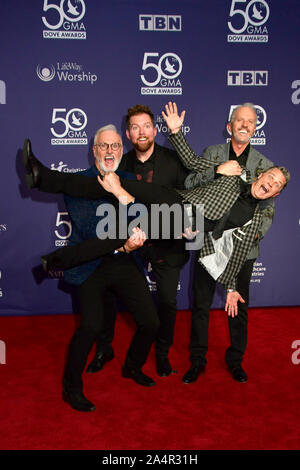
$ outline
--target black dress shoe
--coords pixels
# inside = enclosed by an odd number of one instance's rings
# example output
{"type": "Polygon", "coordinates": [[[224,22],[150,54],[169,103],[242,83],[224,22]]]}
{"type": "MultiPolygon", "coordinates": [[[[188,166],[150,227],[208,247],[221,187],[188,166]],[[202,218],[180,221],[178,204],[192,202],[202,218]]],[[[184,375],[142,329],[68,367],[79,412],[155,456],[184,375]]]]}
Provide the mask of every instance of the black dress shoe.
{"type": "Polygon", "coordinates": [[[122,376],[125,378],[130,378],[140,385],[150,387],[155,385],[155,384],[154,380],[146,375],[139,369],[130,369],[123,365],[122,370],[122,376]]]}
{"type": "Polygon", "coordinates": [[[90,373],[94,373],[99,371],[102,370],[105,364],[110,361],[114,358],[114,353],[112,352],[108,354],[101,352],[96,352],[94,359],[90,363],[87,368],[87,372],[90,373]]]}
{"type": "Polygon", "coordinates": [[[67,403],[74,409],[78,411],[87,412],[93,411],[96,410],[96,406],[92,403],[84,396],[82,392],[68,392],[64,390],[63,393],[63,400],[67,403]]]}
{"type": "Polygon", "coordinates": [[[167,377],[173,373],[177,373],[177,371],[176,370],[172,370],[171,364],[170,363],[168,357],[164,357],[156,356],[156,370],[158,375],[162,377],[167,377]]]}
{"type": "Polygon", "coordinates": [[[26,171],[26,182],[29,189],[31,189],[39,186],[41,174],[41,170],[43,166],[36,157],[32,153],[31,143],[29,139],[25,139],[23,147],[23,161],[26,171]]]}
{"type": "Polygon", "coordinates": [[[192,365],[188,371],[185,374],[182,379],[183,383],[189,384],[194,382],[198,379],[199,375],[205,372],[205,368],[206,366],[202,364],[192,364],[192,365]]]}
{"type": "Polygon", "coordinates": [[[47,273],[52,269],[61,268],[63,268],[62,262],[59,256],[57,254],[56,256],[56,251],[64,250],[63,249],[64,247],[51,253],[40,257],[43,270],[47,273]]]}
{"type": "Polygon", "coordinates": [[[230,369],[233,379],[239,382],[244,383],[248,381],[248,377],[246,373],[242,368],[241,366],[237,366],[236,368],[230,369]]]}

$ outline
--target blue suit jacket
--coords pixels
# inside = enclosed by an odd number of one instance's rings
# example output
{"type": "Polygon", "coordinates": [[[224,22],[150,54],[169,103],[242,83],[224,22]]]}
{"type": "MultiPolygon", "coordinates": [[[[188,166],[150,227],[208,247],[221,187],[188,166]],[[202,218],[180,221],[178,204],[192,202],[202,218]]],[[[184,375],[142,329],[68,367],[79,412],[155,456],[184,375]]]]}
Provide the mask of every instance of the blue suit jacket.
{"type": "MultiPolygon", "coordinates": [[[[69,240],[69,245],[75,245],[87,239],[94,238],[96,237],[96,226],[101,218],[96,215],[97,207],[101,204],[109,202],[105,198],[98,200],[89,200],[81,198],[75,198],[65,195],[64,198],[65,202],[72,224],[72,233],[69,240]]],[[[65,270],[64,275],[64,280],[72,284],[78,285],[84,282],[93,272],[101,262],[101,258],[92,261],[71,269],[65,270]]],[[[91,168],[79,173],[81,174],[90,177],[98,176],[99,172],[94,164],[91,168]]],[[[135,175],[122,171],[117,170],[116,173],[121,177],[128,179],[136,179],[135,175]]]]}

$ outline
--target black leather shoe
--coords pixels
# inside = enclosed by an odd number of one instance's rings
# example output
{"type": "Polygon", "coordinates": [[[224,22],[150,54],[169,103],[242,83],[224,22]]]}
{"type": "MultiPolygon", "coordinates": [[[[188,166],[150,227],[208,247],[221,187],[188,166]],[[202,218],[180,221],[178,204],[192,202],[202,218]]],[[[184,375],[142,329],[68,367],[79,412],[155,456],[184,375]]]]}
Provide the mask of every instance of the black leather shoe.
{"type": "Polygon", "coordinates": [[[140,385],[150,387],[155,385],[155,384],[154,380],[146,375],[139,369],[130,369],[123,365],[122,370],[122,376],[125,378],[130,378],[140,385]]]}
{"type": "Polygon", "coordinates": [[[94,411],[96,410],[96,406],[92,403],[84,396],[82,392],[68,392],[64,390],[63,393],[63,400],[67,403],[74,409],[78,411],[87,412],[94,411]]]}
{"type": "Polygon", "coordinates": [[[94,373],[99,371],[102,370],[105,364],[110,361],[114,358],[114,353],[112,352],[108,354],[101,352],[96,352],[94,359],[90,363],[87,368],[87,372],[90,373],[94,373]]]}
{"type": "Polygon", "coordinates": [[[41,262],[43,270],[47,273],[52,269],[60,268],[64,269],[64,264],[62,260],[60,255],[62,251],[66,247],[63,247],[53,252],[46,255],[41,256],[41,262]]]}
{"type": "Polygon", "coordinates": [[[239,382],[244,383],[248,381],[248,377],[246,373],[242,368],[241,366],[237,366],[236,368],[230,369],[233,379],[239,382]]]}
{"type": "Polygon", "coordinates": [[[31,189],[39,186],[40,181],[41,169],[43,166],[36,157],[32,153],[31,143],[29,139],[25,139],[23,147],[23,161],[26,171],[26,182],[29,189],[31,189]]]}
{"type": "Polygon", "coordinates": [[[183,383],[189,384],[194,382],[198,380],[199,375],[204,373],[205,372],[205,368],[206,366],[202,364],[197,365],[195,364],[193,365],[192,363],[192,365],[188,371],[185,374],[182,379],[183,383]]]}
{"type": "Polygon", "coordinates": [[[164,357],[156,356],[156,370],[158,375],[162,377],[167,377],[173,373],[177,373],[177,371],[176,370],[172,370],[171,364],[170,363],[168,357],[164,357]]]}

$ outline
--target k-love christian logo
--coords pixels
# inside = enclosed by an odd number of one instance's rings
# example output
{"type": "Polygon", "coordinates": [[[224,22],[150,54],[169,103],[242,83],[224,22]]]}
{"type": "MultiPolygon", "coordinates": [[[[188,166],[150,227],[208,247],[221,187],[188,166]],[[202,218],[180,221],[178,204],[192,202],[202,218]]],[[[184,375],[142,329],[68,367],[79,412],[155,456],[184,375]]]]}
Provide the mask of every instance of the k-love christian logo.
{"type": "Polygon", "coordinates": [[[42,65],[38,64],[36,71],[37,75],[39,79],[45,82],[49,82],[56,78],[59,82],[76,83],[87,83],[93,85],[97,81],[98,77],[96,74],[89,72],[91,71],[86,72],[82,64],[78,64],[77,62],[57,62],[55,66],[53,64],[49,65],[42,65]]]}
{"type": "Polygon", "coordinates": [[[86,39],[86,33],[85,26],[82,20],[85,14],[86,8],[84,0],[44,0],[43,9],[44,15],[42,18],[43,25],[48,29],[43,29],[43,38],[48,39],[86,39]]]}
{"type": "Polygon", "coordinates": [[[144,52],[142,67],[143,74],[140,75],[142,81],[145,86],[141,87],[141,95],[182,95],[182,85],[179,78],[182,71],[182,62],[179,56],[173,52],[168,52],[161,55],[157,52],[144,52]]]}
{"type": "Polygon", "coordinates": [[[0,104],[6,104],[6,85],[4,81],[2,80],[0,80],[0,104]]]}
{"type": "MultiPolygon", "coordinates": [[[[256,105],[255,106],[257,117],[256,130],[252,138],[251,139],[251,144],[254,145],[266,145],[266,135],[264,130],[263,129],[267,121],[267,114],[265,110],[262,106],[256,105]]],[[[228,122],[229,120],[231,115],[233,111],[237,106],[238,105],[231,105],[228,116],[228,122]]],[[[231,138],[227,138],[227,142],[229,142],[231,138]]],[[[230,135],[230,133],[227,128],[227,131],[230,135]]]]}
{"type": "Polygon", "coordinates": [[[86,145],[88,142],[87,135],[85,131],[87,123],[87,115],[82,109],[78,108],[72,108],[68,112],[66,108],[54,108],[52,114],[52,120],[51,122],[53,126],[50,129],[53,136],[51,140],[51,145],[86,145]]]}
{"type": "Polygon", "coordinates": [[[231,5],[229,13],[229,20],[227,23],[230,32],[227,36],[227,42],[236,43],[264,43],[268,42],[268,32],[266,24],[270,14],[270,9],[266,0],[231,0],[231,5]]]}

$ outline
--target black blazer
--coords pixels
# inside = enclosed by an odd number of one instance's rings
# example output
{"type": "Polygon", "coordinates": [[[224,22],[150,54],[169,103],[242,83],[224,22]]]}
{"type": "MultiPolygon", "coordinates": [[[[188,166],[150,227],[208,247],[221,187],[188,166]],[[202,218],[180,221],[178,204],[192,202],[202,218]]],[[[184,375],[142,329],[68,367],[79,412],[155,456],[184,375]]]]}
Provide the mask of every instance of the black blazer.
{"type": "MultiPolygon", "coordinates": [[[[153,178],[153,183],[178,189],[184,189],[184,181],[189,172],[183,165],[175,151],[155,143],[154,148],[155,156],[153,178]]],[[[163,259],[171,266],[181,266],[186,263],[189,257],[189,253],[184,250],[185,240],[164,240],[158,242],[161,246],[164,254],[163,259]]],[[[134,173],[134,167],[136,159],[136,154],[134,149],[124,155],[118,169],[128,172],[134,173]]]]}

